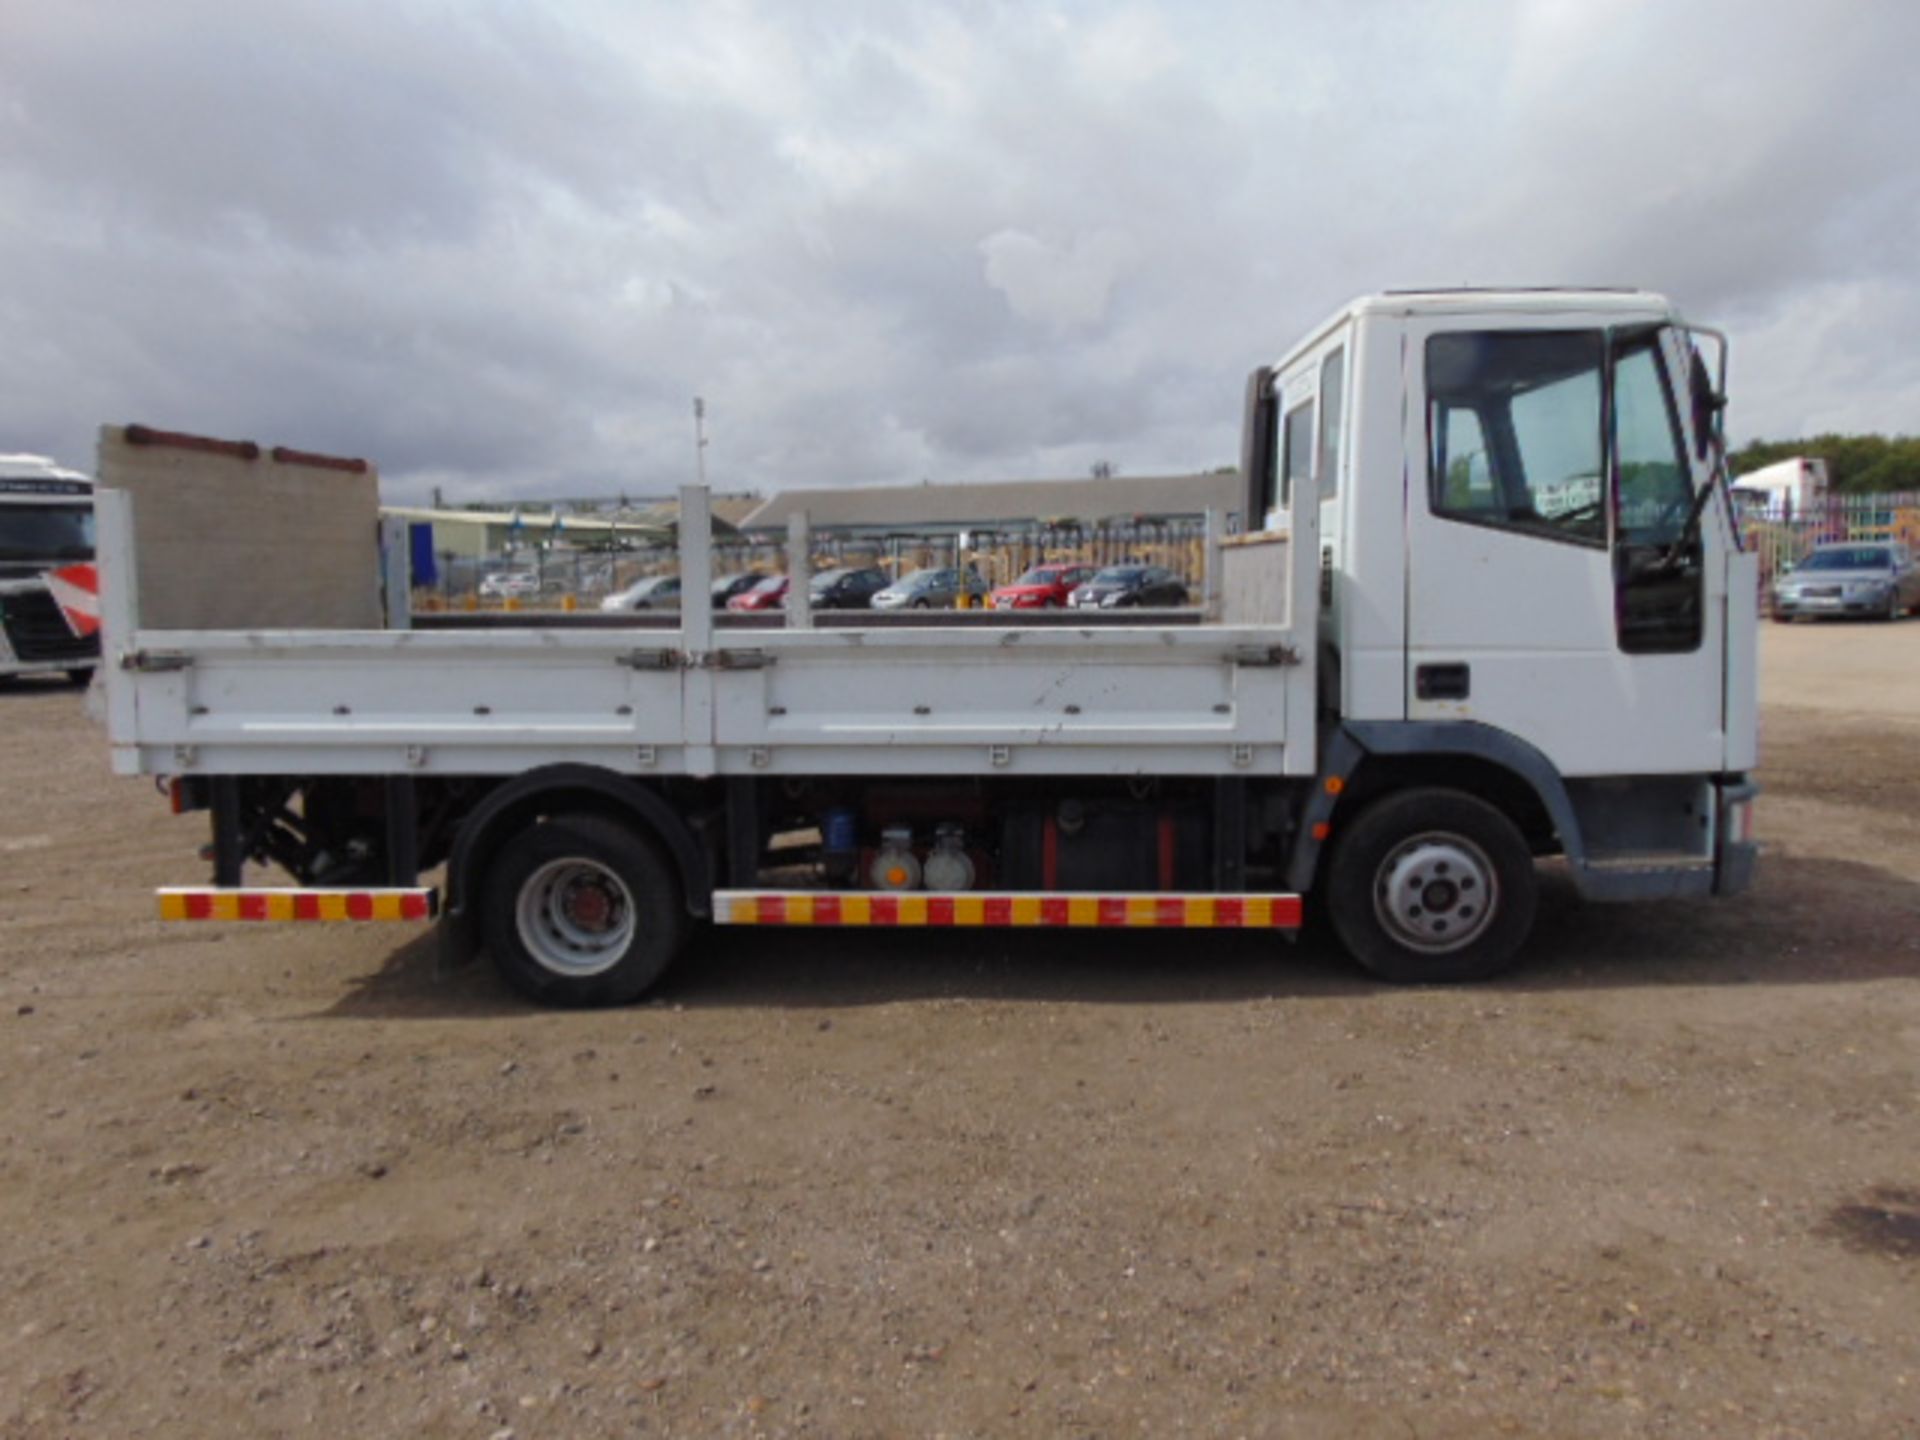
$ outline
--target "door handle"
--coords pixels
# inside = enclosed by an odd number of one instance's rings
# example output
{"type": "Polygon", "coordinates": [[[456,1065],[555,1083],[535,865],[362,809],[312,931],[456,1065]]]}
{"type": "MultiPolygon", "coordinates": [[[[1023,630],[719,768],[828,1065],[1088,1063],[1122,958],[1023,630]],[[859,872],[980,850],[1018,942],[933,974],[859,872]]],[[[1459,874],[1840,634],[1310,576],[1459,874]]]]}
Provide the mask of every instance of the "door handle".
{"type": "Polygon", "coordinates": [[[1423,700],[1466,700],[1470,694],[1470,668],[1467,663],[1418,664],[1415,673],[1416,698],[1423,700]]]}

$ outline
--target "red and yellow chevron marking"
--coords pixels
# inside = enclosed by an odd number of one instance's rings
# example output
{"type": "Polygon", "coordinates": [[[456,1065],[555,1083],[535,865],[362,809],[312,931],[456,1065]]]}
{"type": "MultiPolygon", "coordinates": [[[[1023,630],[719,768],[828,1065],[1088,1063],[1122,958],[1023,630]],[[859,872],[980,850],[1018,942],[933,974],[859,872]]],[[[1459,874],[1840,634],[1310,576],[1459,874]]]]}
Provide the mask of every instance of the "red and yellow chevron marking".
{"type": "Polygon", "coordinates": [[[164,921],[203,920],[226,921],[424,921],[433,919],[437,912],[437,892],[432,888],[383,888],[350,890],[188,887],[171,887],[158,890],[159,918],[164,921]]]}
{"type": "Polygon", "coordinates": [[[74,634],[81,637],[96,634],[100,627],[100,617],[97,568],[93,563],[79,563],[43,573],[42,579],[74,634]]]}
{"type": "Polygon", "coordinates": [[[1051,928],[1197,928],[1298,929],[1302,918],[1302,898],[1293,894],[1029,893],[832,892],[802,891],[719,891],[714,894],[715,924],[776,926],[1051,928]]]}

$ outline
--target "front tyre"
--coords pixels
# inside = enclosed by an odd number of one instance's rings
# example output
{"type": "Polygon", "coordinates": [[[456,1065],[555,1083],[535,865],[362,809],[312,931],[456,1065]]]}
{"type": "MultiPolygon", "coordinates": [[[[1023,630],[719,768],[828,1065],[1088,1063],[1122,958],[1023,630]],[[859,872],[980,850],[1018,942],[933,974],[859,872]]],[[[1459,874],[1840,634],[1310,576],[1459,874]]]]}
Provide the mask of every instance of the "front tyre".
{"type": "Polygon", "coordinates": [[[682,945],[689,922],[674,871],[652,843],[624,824],[594,814],[559,815],[519,832],[504,845],[488,871],[480,909],[481,935],[494,965],[512,988],[542,1003],[569,1006],[614,1006],[635,1000],[657,981],[682,945]]]}
{"type": "Polygon", "coordinates": [[[1370,804],[1341,834],[1330,855],[1326,899],[1334,929],[1347,953],[1376,976],[1397,983],[1443,983],[1473,980],[1495,974],[1513,961],[1532,928],[1538,895],[1532,856],[1518,828],[1500,810],[1472,796],[1448,789],[1426,788],[1391,794],[1370,804]]]}

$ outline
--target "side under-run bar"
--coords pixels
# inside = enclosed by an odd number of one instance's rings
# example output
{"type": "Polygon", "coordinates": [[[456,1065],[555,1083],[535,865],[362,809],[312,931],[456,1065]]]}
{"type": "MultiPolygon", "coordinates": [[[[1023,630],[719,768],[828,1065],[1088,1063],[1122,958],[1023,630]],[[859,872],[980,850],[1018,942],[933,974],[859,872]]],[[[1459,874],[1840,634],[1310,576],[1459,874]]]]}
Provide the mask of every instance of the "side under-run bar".
{"type": "MultiPolygon", "coordinates": [[[[1290,894],[1249,894],[901,892],[723,891],[714,894],[714,919],[717,924],[776,926],[1043,928],[1144,928],[1296,930],[1302,923],[1302,897],[1290,894]]],[[[157,891],[161,920],[268,921],[427,921],[437,915],[437,891],[430,887],[339,890],[199,887],[169,887],[157,891]]]]}
{"type": "Polygon", "coordinates": [[[435,918],[438,908],[436,889],[429,887],[351,889],[171,887],[156,891],[161,921],[203,920],[224,921],[425,921],[435,918]]]}
{"type": "Polygon", "coordinates": [[[1226,928],[1296,930],[1302,923],[1302,897],[1293,894],[1033,893],[834,892],[721,890],[713,894],[716,924],[899,927],[1065,928],[1226,928]]]}

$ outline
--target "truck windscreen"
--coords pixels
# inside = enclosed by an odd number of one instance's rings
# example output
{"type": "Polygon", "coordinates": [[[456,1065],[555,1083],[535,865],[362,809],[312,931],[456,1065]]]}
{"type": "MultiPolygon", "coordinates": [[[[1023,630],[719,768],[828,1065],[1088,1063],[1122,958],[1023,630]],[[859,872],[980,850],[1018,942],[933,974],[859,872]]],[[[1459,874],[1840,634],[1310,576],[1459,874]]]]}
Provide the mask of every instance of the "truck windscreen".
{"type": "Polygon", "coordinates": [[[0,561],[71,561],[91,558],[94,553],[94,519],[91,505],[0,505],[0,561]]]}

